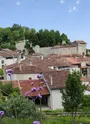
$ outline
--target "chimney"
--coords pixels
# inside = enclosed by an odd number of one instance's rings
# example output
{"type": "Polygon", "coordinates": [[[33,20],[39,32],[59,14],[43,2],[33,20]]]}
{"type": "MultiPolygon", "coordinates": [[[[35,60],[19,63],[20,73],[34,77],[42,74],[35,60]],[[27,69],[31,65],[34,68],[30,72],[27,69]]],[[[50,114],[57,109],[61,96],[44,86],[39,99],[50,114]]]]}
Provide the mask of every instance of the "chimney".
{"type": "Polygon", "coordinates": [[[20,62],[19,67],[20,71],[22,71],[22,66],[20,62]]]}
{"type": "Polygon", "coordinates": [[[50,84],[53,85],[53,80],[51,75],[49,75],[50,77],[50,84]]]}
{"type": "Polygon", "coordinates": [[[43,60],[44,56],[43,58],[43,54],[41,57],[41,60],[43,60]]]}
{"type": "Polygon", "coordinates": [[[30,61],[29,65],[30,64],[31,67],[33,65],[31,61],[30,61]]]}

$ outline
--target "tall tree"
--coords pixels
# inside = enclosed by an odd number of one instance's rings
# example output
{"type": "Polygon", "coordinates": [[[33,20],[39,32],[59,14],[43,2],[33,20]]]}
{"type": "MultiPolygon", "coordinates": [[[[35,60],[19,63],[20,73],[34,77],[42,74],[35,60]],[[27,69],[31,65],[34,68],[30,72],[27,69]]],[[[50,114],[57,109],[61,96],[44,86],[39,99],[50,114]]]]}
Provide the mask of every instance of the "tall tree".
{"type": "Polygon", "coordinates": [[[64,89],[62,94],[63,102],[64,109],[68,112],[71,112],[72,114],[73,121],[75,121],[76,116],[76,112],[79,111],[77,110],[81,108],[79,107],[83,107],[82,106],[84,95],[84,86],[82,84],[81,79],[81,75],[79,71],[77,72],[78,71],[73,71],[73,72],[69,74],[66,84],[66,88],[64,89]]]}
{"type": "Polygon", "coordinates": [[[61,43],[60,32],[58,30],[55,32],[55,36],[56,44],[60,44],[61,43]]]}
{"type": "Polygon", "coordinates": [[[67,36],[67,35],[63,33],[61,36],[61,42],[64,41],[66,41],[66,44],[69,44],[70,42],[70,41],[67,36]]]}

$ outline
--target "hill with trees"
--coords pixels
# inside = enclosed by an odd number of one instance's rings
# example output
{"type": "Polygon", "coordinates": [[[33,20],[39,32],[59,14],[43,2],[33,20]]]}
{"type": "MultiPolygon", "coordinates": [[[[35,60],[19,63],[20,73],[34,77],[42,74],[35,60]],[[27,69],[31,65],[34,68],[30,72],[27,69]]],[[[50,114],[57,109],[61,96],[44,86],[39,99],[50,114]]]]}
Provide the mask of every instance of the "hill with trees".
{"type": "Polygon", "coordinates": [[[28,48],[29,43],[32,43],[33,46],[37,45],[37,44],[41,46],[42,47],[46,47],[53,46],[59,44],[63,43],[62,42],[62,41],[66,41],[67,45],[68,43],[69,45],[70,41],[67,36],[67,35],[63,33],[61,35],[60,32],[58,30],[54,31],[55,30],[51,30],[45,29],[46,30],[40,29],[38,32],[33,28],[30,29],[30,28],[16,24],[15,23],[12,27],[2,28],[0,28],[0,47],[3,48],[8,48],[14,50],[15,50],[15,45],[16,43],[25,39],[29,40],[27,41],[28,43],[26,44],[26,48],[28,48]]]}

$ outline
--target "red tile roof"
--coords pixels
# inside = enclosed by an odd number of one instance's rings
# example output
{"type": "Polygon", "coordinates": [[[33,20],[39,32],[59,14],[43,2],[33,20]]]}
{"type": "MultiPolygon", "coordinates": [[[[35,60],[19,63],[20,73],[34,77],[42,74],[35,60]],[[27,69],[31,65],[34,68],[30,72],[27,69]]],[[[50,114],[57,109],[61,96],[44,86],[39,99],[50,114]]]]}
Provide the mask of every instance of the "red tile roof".
{"type": "Polygon", "coordinates": [[[72,64],[80,64],[80,62],[78,62],[75,58],[71,57],[73,58],[65,58],[72,64]]]}
{"type": "Polygon", "coordinates": [[[82,76],[81,79],[82,82],[89,82],[89,80],[84,76],[82,76]]]}
{"type": "MultiPolygon", "coordinates": [[[[41,95],[48,95],[49,93],[49,91],[47,87],[43,85],[45,85],[45,83],[41,80],[32,80],[30,81],[22,81],[20,84],[21,89],[21,93],[24,95],[27,91],[29,91],[34,87],[38,89],[39,85],[40,86],[44,88],[41,90],[41,95]],[[33,81],[34,85],[32,86],[31,84],[33,81]]],[[[40,91],[34,91],[36,92],[31,92],[27,95],[30,96],[37,96],[39,92],[40,94],[40,91]]]]}
{"type": "Polygon", "coordinates": [[[21,64],[17,66],[12,69],[13,70],[12,74],[30,74],[39,73],[43,71],[42,69],[34,65],[25,65],[21,64]]]}
{"type": "Polygon", "coordinates": [[[8,49],[2,49],[0,52],[0,56],[7,57],[14,57],[12,56],[17,57],[19,53],[16,52],[8,49]]]}
{"type": "Polygon", "coordinates": [[[72,43],[82,44],[86,44],[86,42],[82,40],[77,40],[72,43]]]}
{"type": "MultiPolygon", "coordinates": [[[[43,87],[43,90],[41,90],[41,95],[46,95],[50,94],[48,89],[44,82],[41,80],[25,80],[21,81],[23,80],[18,81],[16,80],[17,81],[12,81],[13,87],[16,88],[14,87],[19,87],[20,91],[22,95],[26,95],[24,94],[29,91],[34,87],[38,89],[39,86],[43,87]],[[35,85],[31,85],[32,81],[34,84],[35,85]]],[[[30,96],[37,96],[39,92],[40,91],[34,91],[36,92],[31,92],[27,95],[30,96]]],[[[5,83],[10,83],[10,81],[0,81],[0,82],[5,83]]]]}
{"type": "Polygon", "coordinates": [[[44,72],[45,79],[46,79],[48,84],[51,90],[52,89],[56,89],[65,88],[66,83],[68,76],[69,72],[64,70],[60,71],[53,71],[45,73],[44,72]],[[52,80],[52,84],[51,82],[52,80]]]}
{"type": "Polygon", "coordinates": [[[62,58],[58,59],[49,59],[48,62],[48,66],[59,66],[64,67],[62,66],[69,67],[71,65],[66,59],[62,58]]]}

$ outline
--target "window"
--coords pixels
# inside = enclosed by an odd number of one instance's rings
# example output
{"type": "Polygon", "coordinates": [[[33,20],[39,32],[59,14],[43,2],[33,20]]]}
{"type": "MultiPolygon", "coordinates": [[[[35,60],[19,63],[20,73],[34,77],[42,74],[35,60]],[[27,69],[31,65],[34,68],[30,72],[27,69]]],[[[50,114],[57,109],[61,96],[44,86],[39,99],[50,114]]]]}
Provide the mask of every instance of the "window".
{"type": "Polygon", "coordinates": [[[4,65],[2,65],[2,68],[4,68],[4,65]]]}
{"type": "Polygon", "coordinates": [[[1,63],[4,64],[4,60],[2,60],[1,63]]]}

